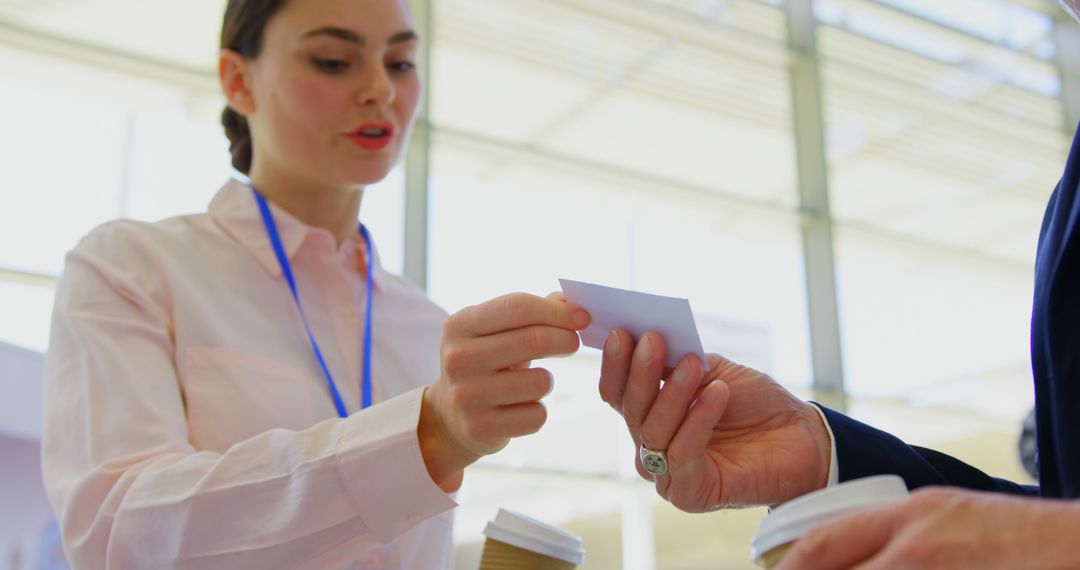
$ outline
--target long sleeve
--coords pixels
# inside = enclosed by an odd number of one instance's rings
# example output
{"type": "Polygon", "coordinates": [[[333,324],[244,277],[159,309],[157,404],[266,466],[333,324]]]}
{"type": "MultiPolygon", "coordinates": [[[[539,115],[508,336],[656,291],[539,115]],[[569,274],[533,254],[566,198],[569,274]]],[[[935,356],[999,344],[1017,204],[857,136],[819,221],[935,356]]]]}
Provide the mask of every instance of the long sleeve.
{"type": "MultiPolygon", "coordinates": [[[[217,452],[197,450],[190,442],[185,396],[178,374],[173,313],[177,309],[167,305],[169,283],[144,258],[131,269],[94,253],[94,247],[80,247],[70,255],[58,289],[46,369],[46,421],[43,446],[43,468],[47,491],[61,525],[68,556],[74,568],[287,568],[360,559],[368,551],[391,541],[414,526],[452,508],[455,503],[428,478],[415,433],[423,389],[412,390],[344,419],[327,419],[304,429],[268,429],[217,452]]],[[[230,402],[223,413],[244,414],[245,402],[230,402]]]]}
{"type": "Polygon", "coordinates": [[[881,474],[896,474],[903,478],[910,490],[925,486],[955,486],[984,491],[992,491],[1023,495],[1038,495],[1038,487],[1020,485],[1006,480],[992,477],[957,459],[939,452],[907,444],[893,436],[818,404],[825,416],[835,441],[840,482],[881,474]]]}

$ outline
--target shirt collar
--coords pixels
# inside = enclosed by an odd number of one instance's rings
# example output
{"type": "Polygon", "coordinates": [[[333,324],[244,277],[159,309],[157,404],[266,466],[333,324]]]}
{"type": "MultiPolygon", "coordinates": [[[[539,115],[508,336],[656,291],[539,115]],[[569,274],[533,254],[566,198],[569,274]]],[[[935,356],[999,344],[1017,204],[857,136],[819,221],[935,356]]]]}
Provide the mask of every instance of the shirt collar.
{"type": "MultiPolygon", "coordinates": [[[[267,272],[276,277],[283,273],[268,236],[251,187],[236,179],[230,179],[215,195],[209,206],[209,215],[224,231],[251,253],[267,272]]],[[[268,200],[269,207],[277,227],[285,255],[291,262],[309,235],[322,234],[321,239],[333,239],[325,229],[309,226],[268,200]]],[[[385,277],[376,248],[372,237],[372,278],[377,287],[385,277]]],[[[357,233],[355,240],[362,241],[357,233]]]]}

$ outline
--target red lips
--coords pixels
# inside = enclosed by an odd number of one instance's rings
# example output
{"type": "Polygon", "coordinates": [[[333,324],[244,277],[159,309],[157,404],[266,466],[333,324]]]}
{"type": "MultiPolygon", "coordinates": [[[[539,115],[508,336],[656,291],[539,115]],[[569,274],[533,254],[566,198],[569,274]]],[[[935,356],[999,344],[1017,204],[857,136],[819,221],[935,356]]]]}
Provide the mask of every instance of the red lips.
{"type": "Polygon", "coordinates": [[[351,140],[363,149],[375,151],[385,149],[392,141],[395,129],[393,125],[388,122],[370,122],[362,125],[347,135],[351,140]]]}

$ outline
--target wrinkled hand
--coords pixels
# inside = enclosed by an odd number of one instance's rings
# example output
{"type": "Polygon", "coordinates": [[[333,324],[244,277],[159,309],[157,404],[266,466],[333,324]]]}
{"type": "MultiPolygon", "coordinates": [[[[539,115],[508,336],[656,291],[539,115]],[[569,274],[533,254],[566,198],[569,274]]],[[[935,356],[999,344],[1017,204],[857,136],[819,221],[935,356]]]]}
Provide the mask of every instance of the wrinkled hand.
{"type": "Polygon", "coordinates": [[[543,298],[517,292],[465,309],[451,316],[445,324],[441,352],[441,377],[425,393],[418,433],[425,461],[434,480],[441,483],[459,476],[460,470],[480,457],[501,450],[511,438],[536,433],[547,419],[546,409],[540,401],[553,387],[553,376],[545,369],[531,367],[531,360],[572,354],[580,347],[577,332],[589,324],[589,316],[585,311],[558,298],[543,298]]]}
{"type": "Polygon", "coordinates": [[[1075,530],[1080,519],[1075,502],[1025,498],[953,489],[936,488],[917,491],[903,501],[842,517],[805,535],[785,557],[778,569],[842,569],[856,567],[862,570],[893,569],[900,568],[918,570],[965,568],[994,569],[1080,568],[1080,550],[1075,547],[1075,530]]]}
{"type": "Polygon", "coordinates": [[[653,449],[667,449],[668,473],[657,477],[645,471],[636,457],[638,471],[644,479],[654,480],[659,494],[678,508],[691,512],[704,512],[726,507],[776,504],[823,487],[827,483],[831,443],[827,431],[817,411],[782,388],[768,376],[715,355],[708,355],[708,371],[694,355],[683,359],[674,370],[665,370],[666,346],[659,334],[646,333],[636,345],[629,333],[622,330],[612,332],[605,345],[599,388],[601,397],[624,417],[634,443],[653,449]]]}

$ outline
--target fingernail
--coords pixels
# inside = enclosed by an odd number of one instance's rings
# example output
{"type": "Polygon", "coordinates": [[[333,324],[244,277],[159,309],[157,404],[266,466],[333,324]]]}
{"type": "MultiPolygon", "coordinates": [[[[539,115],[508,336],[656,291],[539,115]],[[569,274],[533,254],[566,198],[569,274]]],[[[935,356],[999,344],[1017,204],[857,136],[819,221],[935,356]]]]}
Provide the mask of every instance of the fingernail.
{"type": "Polygon", "coordinates": [[[713,383],[721,382],[718,380],[714,380],[706,385],[701,391],[698,399],[701,401],[712,402],[717,400],[720,396],[720,389],[712,387],[713,383]]]}
{"type": "Polygon", "coordinates": [[[635,350],[636,359],[641,363],[647,363],[653,357],[653,348],[648,336],[646,335],[641,338],[635,350]]]}
{"type": "Polygon", "coordinates": [[[572,321],[576,328],[582,329],[587,327],[591,319],[588,313],[583,310],[577,310],[572,316],[572,321]]]}
{"type": "Polygon", "coordinates": [[[683,359],[677,366],[670,379],[670,382],[674,384],[679,384],[685,381],[689,376],[690,365],[688,359],[683,359]]]}
{"type": "Polygon", "coordinates": [[[614,358],[619,355],[621,348],[621,343],[617,331],[612,330],[608,337],[604,349],[605,354],[610,358],[614,358]]]}

